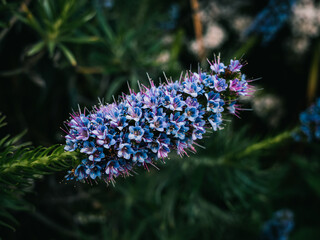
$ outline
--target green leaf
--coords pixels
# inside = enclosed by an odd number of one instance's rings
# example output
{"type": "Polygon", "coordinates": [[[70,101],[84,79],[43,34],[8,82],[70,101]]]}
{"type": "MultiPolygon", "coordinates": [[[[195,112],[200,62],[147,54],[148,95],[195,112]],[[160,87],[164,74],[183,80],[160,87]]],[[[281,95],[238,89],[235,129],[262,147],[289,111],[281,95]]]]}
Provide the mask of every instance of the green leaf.
{"type": "Polygon", "coordinates": [[[31,56],[36,54],[40,52],[44,47],[45,46],[45,42],[41,41],[42,42],[39,42],[33,45],[27,52],[27,56],[31,56]]]}
{"type": "Polygon", "coordinates": [[[112,40],[111,41],[114,39],[114,35],[112,30],[107,21],[107,19],[106,19],[101,11],[102,10],[97,10],[97,15],[98,21],[103,31],[108,38],[108,40],[112,40]]]}
{"type": "Polygon", "coordinates": [[[72,66],[76,66],[77,64],[76,60],[74,56],[70,50],[62,44],[59,44],[58,46],[64,54],[71,64],[72,66]]]}
{"type": "Polygon", "coordinates": [[[60,41],[72,43],[77,43],[81,44],[88,43],[92,43],[100,41],[100,38],[95,36],[85,36],[81,37],[71,37],[67,38],[69,37],[60,38],[60,41]]]}
{"type": "Polygon", "coordinates": [[[53,55],[56,44],[54,41],[49,41],[48,44],[48,48],[50,57],[53,57],[53,55]]]}
{"type": "Polygon", "coordinates": [[[51,20],[53,19],[53,15],[52,10],[50,4],[48,0],[43,0],[42,3],[42,5],[47,17],[49,17],[47,18],[51,20]]]}

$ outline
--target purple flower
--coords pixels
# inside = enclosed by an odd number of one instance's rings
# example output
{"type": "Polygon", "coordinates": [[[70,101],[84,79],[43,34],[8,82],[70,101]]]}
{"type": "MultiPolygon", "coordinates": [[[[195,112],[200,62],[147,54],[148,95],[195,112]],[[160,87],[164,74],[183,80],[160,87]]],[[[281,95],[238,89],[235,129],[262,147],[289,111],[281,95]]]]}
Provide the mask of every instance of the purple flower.
{"type": "Polygon", "coordinates": [[[239,72],[241,70],[242,66],[239,61],[240,60],[230,60],[230,66],[229,64],[228,69],[232,72],[239,72]]]}
{"type": "Polygon", "coordinates": [[[98,128],[92,131],[92,134],[96,136],[97,138],[101,140],[105,139],[106,135],[107,135],[108,131],[107,127],[103,125],[99,125],[101,126],[98,126],[98,128]]]}
{"type": "Polygon", "coordinates": [[[223,73],[225,68],[226,68],[224,64],[222,63],[220,63],[220,56],[216,57],[218,58],[215,57],[213,62],[212,63],[209,61],[208,61],[210,65],[210,69],[216,73],[216,74],[223,73]]]}
{"type": "Polygon", "coordinates": [[[185,104],[185,102],[181,100],[181,98],[177,96],[178,97],[173,98],[173,100],[171,102],[170,107],[169,105],[170,110],[175,111],[182,111],[182,108],[185,104]]]}
{"type": "Polygon", "coordinates": [[[214,80],[214,86],[216,91],[219,92],[225,91],[227,89],[228,85],[226,82],[226,80],[221,78],[216,77],[214,80]]]}
{"type": "Polygon", "coordinates": [[[157,157],[160,158],[164,159],[164,158],[168,157],[168,152],[169,154],[170,150],[168,146],[169,145],[163,144],[161,144],[159,148],[157,153],[157,157]]]}
{"type": "Polygon", "coordinates": [[[135,122],[139,121],[140,117],[141,119],[142,113],[142,112],[141,108],[137,107],[133,108],[129,108],[128,112],[127,119],[137,121],[135,122]]]}
{"type": "Polygon", "coordinates": [[[85,127],[81,127],[77,128],[77,131],[78,133],[76,137],[77,140],[81,140],[85,141],[89,139],[89,132],[87,128],[85,127]]]}

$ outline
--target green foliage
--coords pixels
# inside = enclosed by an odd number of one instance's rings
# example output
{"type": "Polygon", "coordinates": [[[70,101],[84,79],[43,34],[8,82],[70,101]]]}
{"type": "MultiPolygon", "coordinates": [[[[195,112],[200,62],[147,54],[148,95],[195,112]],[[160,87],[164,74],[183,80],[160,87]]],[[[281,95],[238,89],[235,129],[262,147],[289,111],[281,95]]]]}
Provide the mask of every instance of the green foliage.
{"type": "MultiPolygon", "coordinates": [[[[11,138],[8,134],[0,140],[0,224],[12,228],[11,224],[18,224],[11,214],[11,211],[30,210],[30,204],[23,199],[25,193],[31,191],[35,179],[41,178],[45,174],[51,174],[57,171],[65,171],[78,162],[77,154],[65,153],[62,146],[54,146],[47,148],[41,147],[35,148],[31,148],[29,143],[19,143],[24,133],[11,138]]],[[[5,117],[0,115],[0,128],[7,124],[4,121],[5,117]]]]}
{"type": "Polygon", "coordinates": [[[26,24],[37,32],[41,39],[39,42],[34,44],[27,52],[27,56],[31,56],[37,54],[45,48],[48,50],[51,58],[53,57],[56,47],[63,53],[70,63],[74,67],[77,63],[74,55],[65,44],[76,43],[91,43],[99,40],[97,37],[88,36],[81,34],[77,31],[79,27],[91,20],[95,16],[95,11],[82,11],[86,2],[82,0],[75,0],[69,1],[59,0],[55,1],[47,0],[38,0],[36,13],[31,12],[26,4],[22,3],[22,13],[15,11],[15,15],[18,19],[26,24]]]}

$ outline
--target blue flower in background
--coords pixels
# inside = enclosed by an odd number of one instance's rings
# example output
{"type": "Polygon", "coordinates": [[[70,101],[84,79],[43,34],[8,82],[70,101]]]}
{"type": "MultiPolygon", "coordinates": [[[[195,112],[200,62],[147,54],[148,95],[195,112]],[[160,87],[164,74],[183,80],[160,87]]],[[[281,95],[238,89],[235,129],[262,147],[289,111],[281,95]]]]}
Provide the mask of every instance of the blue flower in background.
{"type": "Polygon", "coordinates": [[[300,132],[294,135],[293,137],[298,141],[305,137],[306,137],[309,142],[313,141],[320,140],[320,98],[316,99],[316,103],[312,105],[306,110],[300,114],[300,124],[301,122],[300,132]]]}
{"type": "Polygon", "coordinates": [[[291,13],[291,10],[296,0],[270,0],[268,4],[257,16],[253,22],[248,28],[245,33],[245,35],[260,34],[262,37],[262,43],[265,44],[269,43],[276,35],[277,33],[283,26],[287,20],[291,13]]]}
{"type": "Polygon", "coordinates": [[[283,209],[274,213],[273,218],[264,223],[261,234],[261,240],[288,240],[289,235],[292,230],[293,230],[294,226],[294,216],[293,212],[287,209],[283,209]]]}

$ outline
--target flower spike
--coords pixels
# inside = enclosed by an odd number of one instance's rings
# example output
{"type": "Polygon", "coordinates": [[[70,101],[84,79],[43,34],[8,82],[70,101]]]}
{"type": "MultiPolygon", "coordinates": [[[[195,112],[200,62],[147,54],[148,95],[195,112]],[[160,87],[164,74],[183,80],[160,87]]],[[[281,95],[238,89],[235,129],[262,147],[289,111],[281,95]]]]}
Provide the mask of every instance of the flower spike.
{"type": "Polygon", "coordinates": [[[159,160],[164,162],[170,152],[175,151],[181,156],[188,155],[186,151],[196,152],[195,146],[200,146],[197,142],[210,129],[217,131],[223,129],[225,115],[229,114],[238,116],[240,109],[237,101],[240,96],[248,96],[252,89],[241,70],[243,64],[237,60],[231,60],[229,65],[220,62],[220,55],[210,63],[210,72],[187,72],[175,81],[164,76],[166,80],[157,87],[147,74],[150,84],[149,88],[139,83],[140,92],[136,92],[129,87],[129,95],[124,94],[112,103],[103,105],[100,100],[100,105],[91,111],[72,113],[70,120],[66,122],[67,130],[65,151],[80,151],[84,156],[84,160],[72,171],[66,176],[67,180],[73,179],[88,182],[92,180],[101,179],[106,182],[114,183],[115,178],[121,176],[129,176],[137,166],[148,170],[148,165],[154,166],[159,160]]]}

